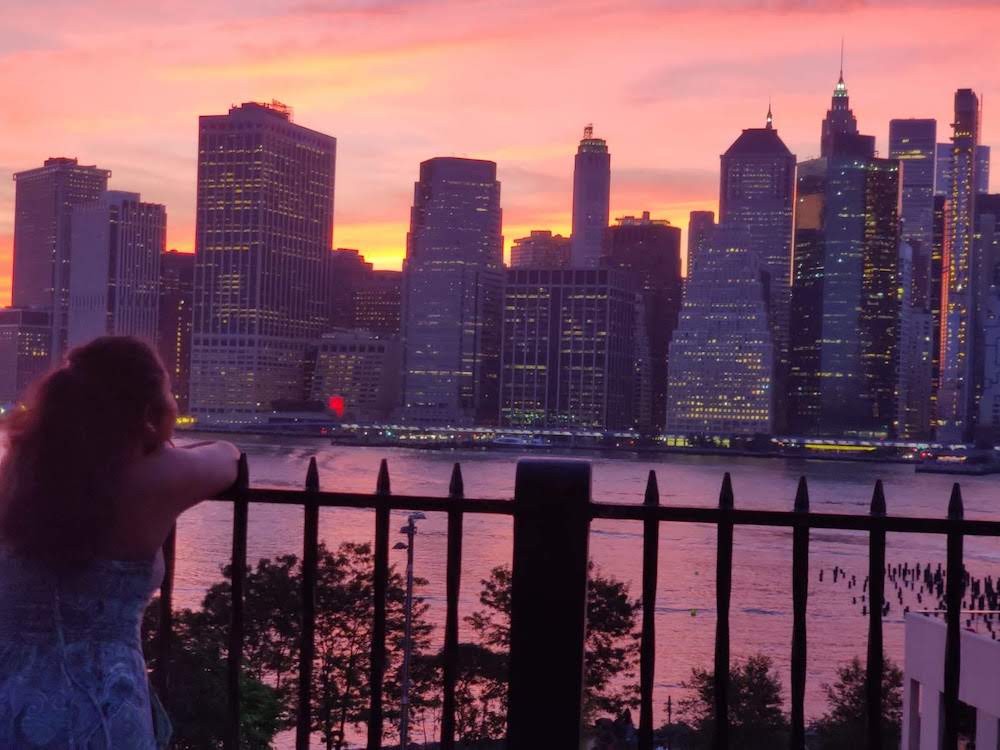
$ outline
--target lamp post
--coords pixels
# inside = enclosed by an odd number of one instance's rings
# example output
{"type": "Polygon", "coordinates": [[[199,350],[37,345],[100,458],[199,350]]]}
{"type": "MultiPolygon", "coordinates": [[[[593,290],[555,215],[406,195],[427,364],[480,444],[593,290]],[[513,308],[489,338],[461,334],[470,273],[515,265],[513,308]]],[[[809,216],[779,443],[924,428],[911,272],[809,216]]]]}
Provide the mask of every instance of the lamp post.
{"type": "Polygon", "coordinates": [[[407,543],[400,542],[394,545],[394,549],[407,549],[406,586],[406,593],[404,615],[404,635],[401,692],[400,749],[404,750],[408,747],[409,715],[410,661],[412,646],[412,623],[414,542],[417,531],[415,522],[427,518],[423,513],[417,512],[408,516],[407,524],[400,529],[400,533],[407,537],[407,543]]]}

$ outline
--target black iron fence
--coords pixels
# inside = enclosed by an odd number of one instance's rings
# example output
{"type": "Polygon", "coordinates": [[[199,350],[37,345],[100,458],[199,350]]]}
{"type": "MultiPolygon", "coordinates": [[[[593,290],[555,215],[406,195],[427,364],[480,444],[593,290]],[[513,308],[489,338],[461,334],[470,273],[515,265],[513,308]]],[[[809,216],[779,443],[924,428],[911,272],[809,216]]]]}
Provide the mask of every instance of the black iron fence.
{"type": "MultiPolygon", "coordinates": [[[[805,739],[804,700],[806,680],[809,547],[811,529],[837,529],[869,533],[869,618],[866,685],[867,749],[882,749],[883,610],[886,532],[941,534],[947,537],[945,682],[943,700],[942,750],[958,749],[960,642],[960,620],[964,585],[963,538],[968,535],[1000,537],[1000,521],[965,520],[959,484],[953,486],[946,519],[889,516],[881,482],[876,483],[868,516],[811,512],[806,478],[800,480],[791,512],[736,509],[729,473],[724,475],[717,507],[661,506],[655,472],[650,471],[642,505],[592,502],[590,463],[570,460],[524,459],[518,462],[513,501],[465,498],[460,466],[455,463],[447,498],[391,494],[387,461],[381,463],[374,494],[321,492],[315,458],[310,461],[303,491],[250,488],[245,454],[234,489],[217,499],[233,503],[232,602],[228,649],[228,715],[226,748],[240,748],[240,681],[243,648],[248,508],[251,503],[294,505],[304,508],[301,631],[296,749],[309,747],[319,508],[366,508],[375,510],[374,600],[367,749],[376,750],[382,746],[390,511],[395,510],[447,513],[446,613],[443,654],[441,748],[455,748],[455,689],[458,661],[458,600],[462,563],[463,519],[466,514],[512,515],[514,523],[510,639],[508,746],[514,750],[541,748],[578,750],[582,737],[582,702],[590,521],[597,519],[631,520],[643,523],[639,749],[653,748],[654,620],[660,523],[703,523],[717,526],[716,621],[714,672],[714,749],[730,749],[728,695],[730,656],[729,616],[732,579],[733,530],[736,525],[792,528],[791,749],[802,750],[805,739]]],[[[170,661],[174,549],[173,534],[165,546],[166,572],[161,593],[157,685],[170,704],[165,665],[170,661]]]]}

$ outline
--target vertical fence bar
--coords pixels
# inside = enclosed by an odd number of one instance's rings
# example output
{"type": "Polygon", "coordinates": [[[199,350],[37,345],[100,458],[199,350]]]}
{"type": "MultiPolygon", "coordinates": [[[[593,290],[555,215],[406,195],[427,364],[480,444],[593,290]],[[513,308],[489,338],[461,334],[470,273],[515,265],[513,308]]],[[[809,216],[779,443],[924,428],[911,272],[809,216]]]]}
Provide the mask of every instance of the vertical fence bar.
{"type": "MultiPolygon", "coordinates": [[[[455,686],[458,674],[458,602],[460,591],[462,556],[463,515],[461,509],[453,508],[448,511],[447,530],[446,615],[443,657],[443,693],[441,727],[441,750],[455,750],[455,686]]],[[[453,467],[449,488],[449,499],[458,502],[464,497],[464,485],[460,464],[456,462],[453,467]]]]}
{"type": "MultiPolygon", "coordinates": [[[[642,624],[640,654],[640,715],[638,745],[639,750],[653,750],[653,693],[655,662],[655,616],[658,561],[659,523],[657,519],[650,517],[644,521],[642,584],[642,624]]],[[[650,470],[645,491],[644,504],[648,507],[657,507],[659,503],[658,483],[655,471],[650,470]]]]}
{"type": "Polygon", "coordinates": [[[805,694],[807,655],[807,631],[806,618],[809,572],[809,550],[810,534],[808,514],[809,510],[809,498],[806,478],[802,476],[799,481],[794,504],[795,513],[801,515],[793,529],[793,556],[792,575],[793,617],[791,659],[791,750],[803,750],[805,746],[804,698],[805,694]]]}
{"type": "Polygon", "coordinates": [[[725,472],[719,499],[720,515],[717,530],[716,598],[717,612],[713,688],[714,715],[713,750],[729,750],[729,724],[728,703],[730,660],[730,638],[729,617],[732,581],[733,523],[730,512],[734,507],[734,498],[730,474],[725,472]]]}
{"type": "Polygon", "coordinates": [[[591,467],[586,461],[523,459],[517,465],[514,506],[513,563],[511,601],[508,742],[509,748],[579,748],[582,737],[582,701],[586,631],[591,467]]]}
{"type": "Polygon", "coordinates": [[[248,501],[246,497],[249,481],[247,457],[245,453],[240,454],[234,500],[231,572],[231,590],[232,598],[227,667],[228,719],[225,743],[226,750],[239,750],[241,743],[241,694],[240,685],[244,637],[244,604],[247,552],[248,501]]]}
{"type": "Polygon", "coordinates": [[[382,458],[377,481],[373,585],[373,622],[370,679],[370,704],[367,743],[367,750],[380,750],[384,723],[383,700],[383,687],[386,657],[385,645],[386,637],[386,607],[388,572],[388,544],[390,513],[388,500],[391,491],[387,460],[382,458]]]}
{"type": "MultiPolygon", "coordinates": [[[[865,715],[866,721],[866,747],[870,750],[881,750],[883,743],[882,719],[883,711],[883,678],[884,668],[883,623],[885,560],[886,532],[876,519],[869,536],[869,626],[867,650],[866,693],[865,715]]],[[[882,481],[877,479],[874,490],[870,510],[871,517],[882,520],[887,513],[882,481]]]]}
{"type": "Polygon", "coordinates": [[[156,645],[157,653],[157,666],[155,676],[155,684],[159,699],[166,707],[169,699],[171,651],[173,636],[173,614],[172,610],[175,569],[176,537],[176,523],[166,538],[162,550],[164,565],[164,574],[160,589],[159,612],[159,622],[156,645]]]}
{"type": "MultiPolygon", "coordinates": [[[[947,536],[946,607],[946,631],[943,706],[944,712],[942,750],[956,750],[958,746],[959,699],[961,645],[960,618],[964,586],[963,537],[961,531],[949,531],[947,536]]],[[[964,515],[963,502],[959,483],[954,483],[948,509],[948,518],[952,521],[961,521],[964,515]]]]}
{"type": "Polygon", "coordinates": [[[299,687],[296,729],[296,750],[309,750],[311,729],[311,710],[313,666],[315,654],[315,608],[318,560],[318,528],[319,508],[316,497],[320,487],[317,463],[314,455],[309,462],[305,482],[303,547],[301,589],[301,611],[299,657],[299,687]]]}

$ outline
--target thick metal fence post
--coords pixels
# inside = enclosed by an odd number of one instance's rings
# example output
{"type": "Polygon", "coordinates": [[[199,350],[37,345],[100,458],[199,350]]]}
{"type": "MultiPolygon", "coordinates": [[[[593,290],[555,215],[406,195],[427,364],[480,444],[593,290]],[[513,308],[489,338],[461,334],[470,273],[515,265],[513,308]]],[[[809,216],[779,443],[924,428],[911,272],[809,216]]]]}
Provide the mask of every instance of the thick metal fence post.
{"type": "Polygon", "coordinates": [[[389,498],[391,490],[387,460],[382,458],[377,481],[376,494],[377,498],[376,511],[373,580],[373,621],[370,674],[370,699],[367,741],[367,750],[380,750],[384,725],[383,690],[386,661],[386,614],[388,582],[388,544],[390,515],[389,498]]]}
{"type": "MultiPolygon", "coordinates": [[[[883,707],[882,695],[884,669],[883,620],[886,533],[884,528],[875,525],[869,535],[869,623],[866,680],[866,733],[868,750],[881,750],[883,743],[882,723],[883,707]]],[[[881,480],[877,480],[872,497],[870,513],[876,520],[886,517],[886,504],[881,480]]]]}
{"type": "MultiPolygon", "coordinates": [[[[462,555],[463,513],[460,509],[448,509],[447,530],[446,617],[442,665],[443,679],[443,692],[441,726],[441,750],[455,750],[455,712],[456,704],[455,687],[458,676],[459,624],[458,602],[460,590],[462,555]]],[[[464,495],[464,483],[459,463],[455,462],[449,486],[449,500],[460,501],[464,495]]]]}
{"type": "Polygon", "coordinates": [[[733,524],[731,513],[734,507],[734,497],[730,474],[725,472],[719,499],[720,516],[717,528],[716,596],[717,610],[713,687],[714,717],[714,729],[712,743],[713,750],[729,750],[729,724],[728,701],[730,670],[730,627],[729,618],[732,580],[733,524]]]}
{"type": "Polygon", "coordinates": [[[806,615],[808,594],[810,533],[808,524],[809,502],[807,482],[804,476],[799,481],[793,510],[804,517],[793,529],[793,564],[792,577],[793,615],[791,661],[791,750],[803,750],[805,743],[804,697],[805,693],[807,654],[807,630],[806,615]]]}
{"type": "Polygon", "coordinates": [[[588,581],[588,556],[591,486],[590,462],[565,460],[523,459],[518,462],[515,489],[511,611],[508,740],[509,748],[545,748],[549,750],[579,750],[582,736],[582,705],[588,581]]]}
{"type": "MultiPolygon", "coordinates": [[[[959,702],[961,643],[961,628],[960,624],[962,601],[964,589],[963,538],[961,531],[954,531],[947,534],[946,609],[946,631],[943,706],[944,713],[943,722],[942,750],[957,750],[959,729],[959,702]]],[[[965,515],[959,483],[954,483],[948,509],[949,521],[961,521],[965,515]]]]}
{"type": "Polygon", "coordinates": [[[248,503],[246,496],[249,485],[248,465],[246,454],[242,453],[239,460],[237,480],[234,489],[233,533],[231,569],[231,592],[232,598],[227,671],[228,707],[228,722],[224,746],[226,750],[238,750],[241,745],[241,679],[244,636],[244,605],[247,551],[248,503]]]}
{"type": "Polygon", "coordinates": [[[169,699],[171,650],[173,637],[173,614],[172,609],[175,568],[176,528],[175,524],[164,543],[162,550],[164,562],[164,574],[160,589],[159,610],[159,623],[157,635],[157,667],[155,675],[155,686],[162,705],[167,706],[169,699]]]}
{"type": "Polygon", "coordinates": [[[301,608],[299,670],[299,689],[296,728],[296,750],[309,750],[311,727],[312,680],[315,649],[315,607],[318,560],[318,525],[319,507],[315,499],[320,487],[317,463],[314,455],[309,462],[305,483],[304,526],[301,589],[301,608]]]}
{"type": "MultiPolygon", "coordinates": [[[[655,665],[655,611],[658,565],[659,521],[654,518],[647,518],[643,523],[642,612],[642,624],[640,654],[640,715],[638,744],[639,750],[653,750],[653,692],[655,665]]],[[[656,472],[650,469],[644,499],[644,505],[656,508],[659,504],[659,494],[656,472]]]]}

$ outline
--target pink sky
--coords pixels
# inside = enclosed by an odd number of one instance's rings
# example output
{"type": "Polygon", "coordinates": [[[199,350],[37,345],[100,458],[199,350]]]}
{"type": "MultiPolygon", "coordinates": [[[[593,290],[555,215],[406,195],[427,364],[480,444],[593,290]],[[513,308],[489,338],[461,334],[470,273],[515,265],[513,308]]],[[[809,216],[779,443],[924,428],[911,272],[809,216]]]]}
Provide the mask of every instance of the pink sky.
{"type": "Polygon", "coordinates": [[[591,121],[612,152],[612,216],[649,211],[684,227],[689,209],[716,207],[719,156],[744,127],[761,126],[771,96],[778,132],[800,160],[817,155],[820,124],[836,79],[841,34],[847,38],[845,75],[859,126],[885,150],[890,117],[937,117],[940,141],[946,138],[954,89],[971,86],[984,96],[984,143],[1000,145],[1000,115],[991,116],[991,102],[1000,101],[999,55],[1000,8],[988,2],[730,0],[536,1],[421,0],[212,0],[175,0],[158,8],[128,0],[36,0],[6,12],[0,35],[0,89],[6,100],[0,115],[0,303],[9,297],[14,193],[11,174],[61,154],[113,170],[112,185],[168,206],[168,246],[193,250],[197,115],[223,113],[235,102],[277,99],[293,106],[297,123],[338,137],[335,246],[357,247],[379,267],[399,267],[418,162],[442,154],[494,159],[499,163],[506,243],[536,227],[569,232],[573,152],[585,124],[591,121]]]}

